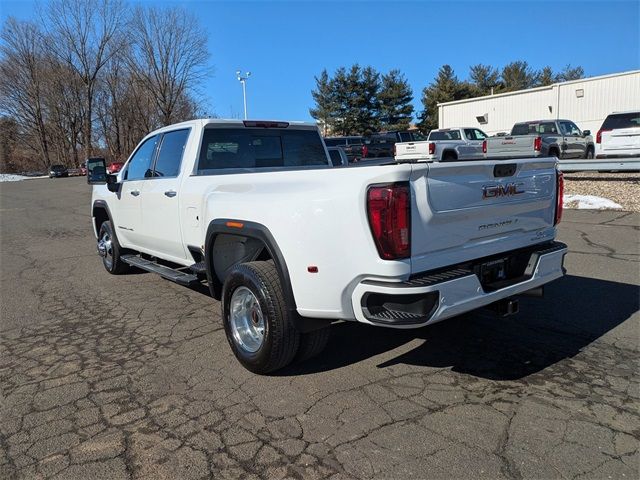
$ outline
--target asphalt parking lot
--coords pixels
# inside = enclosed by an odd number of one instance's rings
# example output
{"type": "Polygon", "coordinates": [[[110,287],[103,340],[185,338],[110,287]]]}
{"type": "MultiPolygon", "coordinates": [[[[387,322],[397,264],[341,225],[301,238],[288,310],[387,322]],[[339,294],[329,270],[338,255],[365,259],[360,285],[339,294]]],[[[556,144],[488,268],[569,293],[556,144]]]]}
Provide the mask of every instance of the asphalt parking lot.
{"type": "Polygon", "coordinates": [[[638,478],[640,421],[638,353],[639,347],[639,213],[566,211],[559,239],[569,244],[568,276],[548,287],[544,299],[522,299],[520,315],[500,320],[483,310],[424,329],[402,332],[344,323],[333,325],[331,342],[322,356],[267,377],[251,375],[236,362],[226,342],[219,315],[219,304],[198,290],[182,287],[148,273],[108,276],[97,257],[89,217],[89,188],[81,178],[4,183],[0,185],[1,338],[0,343],[0,478],[284,478],[638,478]]]}

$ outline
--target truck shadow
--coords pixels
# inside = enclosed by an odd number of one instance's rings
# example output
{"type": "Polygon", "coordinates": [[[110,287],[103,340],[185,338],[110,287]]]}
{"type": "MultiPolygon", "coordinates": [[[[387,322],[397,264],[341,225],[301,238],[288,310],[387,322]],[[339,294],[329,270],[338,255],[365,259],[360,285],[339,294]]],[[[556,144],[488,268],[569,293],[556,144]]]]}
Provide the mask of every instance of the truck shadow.
{"type": "Polygon", "coordinates": [[[293,376],[332,370],[356,363],[404,345],[417,339],[424,340],[419,346],[396,357],[377,364],[378,369],[400,364],[438,368],[450,367],[453,371],[493,380],[517,380],[542,370],[564,359],[573,357],[592,342],[628,319],[639,309],[640,288],[636,285],[569,275],[547,286],[544,299],[522,298],[520,304],[520,314],[506,318],[498,318],[488,310],[477,311],[417,330],[395,330],[371,327],[350,322],[344,322],[332,325],[332,336],[326,349],[320,356],[280,371],[278,375],[293,376]]]}

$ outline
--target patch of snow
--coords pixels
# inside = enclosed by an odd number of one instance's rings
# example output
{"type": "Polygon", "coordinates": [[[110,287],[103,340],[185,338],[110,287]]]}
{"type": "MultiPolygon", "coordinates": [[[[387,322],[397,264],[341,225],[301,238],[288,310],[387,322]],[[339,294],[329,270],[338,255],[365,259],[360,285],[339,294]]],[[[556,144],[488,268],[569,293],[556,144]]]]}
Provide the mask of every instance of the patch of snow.
{"type": "Polygon", "coordinates": [[[567,208],[588,209],[622,209],[622,206],[606,198],[590,195],[564,195],[563,205],[567,208]]]}
{"type": "Polygon", "coordinates": [[[19,181],[27,179],[28,177],[20,175],[10,174],[0,174],[0,182],[6,182],[19,181]]]}

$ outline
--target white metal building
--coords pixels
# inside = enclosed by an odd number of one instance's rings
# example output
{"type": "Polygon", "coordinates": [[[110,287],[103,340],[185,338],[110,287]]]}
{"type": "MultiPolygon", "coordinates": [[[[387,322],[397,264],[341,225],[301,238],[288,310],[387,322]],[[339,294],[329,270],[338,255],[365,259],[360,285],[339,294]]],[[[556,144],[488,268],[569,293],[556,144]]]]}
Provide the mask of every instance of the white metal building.
{"type": "Polygon", "coordinates": [[[477,126],[491,136],[500,132],[509,132],[514,123],[521,121],[562,118],[573,120],[582,130],[590,130],[594,136],[608,114],[617,111],[640,110],[640,70],[636,70],[555,84],[548,86],[438,104],[440,128],[467,126],[477,126]]]}

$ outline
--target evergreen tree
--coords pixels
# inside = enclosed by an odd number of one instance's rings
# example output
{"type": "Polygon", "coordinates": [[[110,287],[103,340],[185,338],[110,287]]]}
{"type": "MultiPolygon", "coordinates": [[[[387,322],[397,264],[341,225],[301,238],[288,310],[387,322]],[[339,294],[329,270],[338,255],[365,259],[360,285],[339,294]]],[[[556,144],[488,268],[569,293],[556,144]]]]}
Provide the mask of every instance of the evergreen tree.
{"type": "Polygon", "coordinates": [[[475,88],[477,91],[477,95],[488,95],[492,93],[492,87],[494,90],[494,94],[500,85],[500,74],[497,69],[489,65],[478,64],[470,67],[470,75],[469,73],[470,82],[475,88]]]}
{"type": "Polygon", "coordinates": [[[337,109],[334,86],[332,81],[329,77],[327,70],[324,69],[319,77],[314,77],[316,82],[316,89],[312,91],[312,96],[315,102],[316,107],[309,110],[310,115],[315,119],[319,121],[323,127],[324,135],[335,127],[336,109],[337,109]]]}
{"type": "Polygon", "coordinates": [[[411,103],[413,99],[412,91],[406,79],[397,68],[382,76],[381,88],[378,95],[379,105],[379,117],[381,127],[387,130],[402,130],[407,129],[410,125],[414,108],[411,103]]]}
{"type": "Polygon", "coordinates": [[[556,83],[557,79],[550,66],[546,66],[540,71],[538,81],[538,86],[547,86],[556,83]]]}
{"type": "Polygon", "coordinates": [[[573,68],[568,63],[564,68],[557,76],[557,81],[567,81],[580,79],[584,78],[584,69],[580,66],[573,68]]]}
{"type": "Polygon", "coordinates": [[[509,64],[504,67],[501,74],[504,87],[504,91],[513,91],[525,89],[535,86],[538,82],[538,73],[531,69],[526,61],[516,61],[509,64]]]}
{"type": "Polygon", "coordinates": [[[472,97],[472,88],[470,84],[466,82],[460,82],[450,65],[443,65],[440,69],[436,78],[431,84],[424,88],[422,98],[424,109],[420,117],[419,128],[423,131],[427,131],[438,127],[438,109],[437,104],[472,97]]]}

